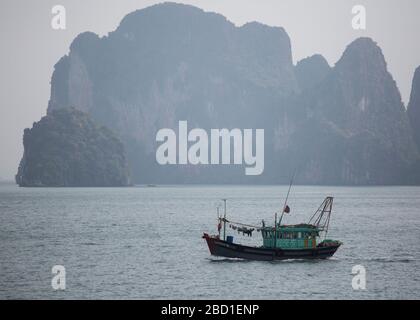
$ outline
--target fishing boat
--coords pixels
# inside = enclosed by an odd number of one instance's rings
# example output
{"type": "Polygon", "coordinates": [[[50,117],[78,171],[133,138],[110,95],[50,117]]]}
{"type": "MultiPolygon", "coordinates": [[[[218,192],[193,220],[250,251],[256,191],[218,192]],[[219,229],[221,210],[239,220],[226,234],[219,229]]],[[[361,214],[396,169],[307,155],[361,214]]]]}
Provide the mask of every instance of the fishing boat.
{"type": "Polygon", "coordinates": [[[258,226],[235,222],[227,219],[226,214],[226,199],[223,199],[224,203],[224,215],[220,216],[218,208],[218,234],[214,235],[210,235],[205,232],[202,237],[206,240],[211,255],[220,257],[245,259],[252,260],[264,260],[269,261],[274,260],[297,259],[325,259],[331,257],[342,244],[342,242],[326,238],[328,231],[333,202],[333,197],[327,196],[320,206],[311,217],[308,223],[289,225],[281,224],[284,213],[288,213],[291,210],[287,204],[287,200],[290,190],[290,184],[288,193],[280,220],[278,222],[276,213],[274,226],[266,226],[264,221],[258,226]],[[261,232],[263,242],[261,246],[249,246],[233,242],[233,236],[226,236],[226,227],[227,223],[232,228],[240,233],[250,236],[254,231],[261,232]],[[223,227],[223,235],[220,234],[223,227]]]}

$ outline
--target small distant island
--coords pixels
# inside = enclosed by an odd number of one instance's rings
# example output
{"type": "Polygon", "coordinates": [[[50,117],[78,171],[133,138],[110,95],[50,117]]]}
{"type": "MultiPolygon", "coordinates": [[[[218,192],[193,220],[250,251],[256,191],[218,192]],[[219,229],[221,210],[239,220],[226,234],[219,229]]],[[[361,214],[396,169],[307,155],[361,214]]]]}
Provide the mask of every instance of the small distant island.
{"type": "Polygon", "coordinates": [[[131,183],[124,145],[111,130],[103,126],[99,126],[85,113],[72,107],[51,111],[38,122],[34,123],[32,129],[25,129],[23,139],[24,153],[15,178],[18,185],[22,187],[96,187],[127,186],[131,183]]]}

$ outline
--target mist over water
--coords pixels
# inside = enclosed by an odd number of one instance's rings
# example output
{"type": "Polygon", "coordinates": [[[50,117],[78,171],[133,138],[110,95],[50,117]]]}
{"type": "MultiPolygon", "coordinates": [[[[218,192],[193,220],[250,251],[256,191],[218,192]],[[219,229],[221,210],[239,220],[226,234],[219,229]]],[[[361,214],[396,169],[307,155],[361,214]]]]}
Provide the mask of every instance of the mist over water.
{"type": "MultiPolygon", "coordinates": [[[[232,260],[211,257],[205,242],[201,237],[203,232],[216,233],[216,206],[221,198],[228,198],[228,219],[258,225],[263,218],[269,225],[273,223],[274,212],[282,207],[288,186],[169,186],[120,188],[19,188],[10,184],[2,184],[0,188],[0,298],[46,298],[69,299],[80,298],[179,299],[310,299],[340,298],[349,299],[401,299],[417,299],[420,291],[420,250],[418,245],[420,238],[420,187],[333,187],[293,186],[290,198],[291,213],[283,218],[286,224],[306,222],[328,194],[335,197],[328,237],[345,243],[330,260],[265,262],[232,260]],[[60,264],[66,267],[66,291],[54,291],[51,286],[51,267],[60,264]],[[367,273],[367,290],[353,291],[351,270],[354,265],[364,265],[367,273]]],[[[261,234],[254,231],[252,238],[242,236],[228,228],[235,242],[261,245],[261,234]]]]}

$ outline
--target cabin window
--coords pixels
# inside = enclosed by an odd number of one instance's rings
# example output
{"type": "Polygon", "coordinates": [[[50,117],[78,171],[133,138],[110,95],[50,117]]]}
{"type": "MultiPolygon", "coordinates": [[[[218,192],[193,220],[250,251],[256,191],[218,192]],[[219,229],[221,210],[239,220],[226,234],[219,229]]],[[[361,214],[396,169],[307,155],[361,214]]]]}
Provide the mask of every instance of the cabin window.
{"type": "Polygon", "coordinates": [[[298,232],[298,238],[302,238],[302,233],[300,232],[298,232]]]}

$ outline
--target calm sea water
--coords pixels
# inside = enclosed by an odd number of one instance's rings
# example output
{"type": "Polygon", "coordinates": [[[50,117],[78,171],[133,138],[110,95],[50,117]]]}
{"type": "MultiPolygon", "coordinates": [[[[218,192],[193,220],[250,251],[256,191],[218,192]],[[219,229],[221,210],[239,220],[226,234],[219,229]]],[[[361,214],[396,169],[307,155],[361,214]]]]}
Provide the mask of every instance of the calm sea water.
{"type": "MultiPolygon", "coordinates": [[[[340,298],[347,299],[420,299],[420,187],[325,187],[299,186],[293,187],[289,203],[292,212],[283,219],[285,223],[306,222],[327,195],[335,197],[329,237],[345,243],[330,260],[263,262],[212,258],[202,237],[203,232],[216,232],[216,206],[221,198],[228,198],[228,218],[254,224],[272,221],[274,212],[282,207],[287,186],[216,186],[105,188],[45,188],[35,189],[19,188],[13,185],[0,185],[0,298],[59,299],[89,298],[134,299],[310,299],[340,298]],[[63,265],[66,269],[66,291],[54,291],[51,286],[53,265],[63,265]],[[366,267],[366,290],[352,290],[352,268],[355,264],[366,267]]],[[[244,237],[232,232],[237,242],[261,244],[261,233],[254,233],[252,238],[244,237]]]]}

